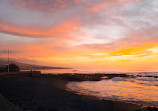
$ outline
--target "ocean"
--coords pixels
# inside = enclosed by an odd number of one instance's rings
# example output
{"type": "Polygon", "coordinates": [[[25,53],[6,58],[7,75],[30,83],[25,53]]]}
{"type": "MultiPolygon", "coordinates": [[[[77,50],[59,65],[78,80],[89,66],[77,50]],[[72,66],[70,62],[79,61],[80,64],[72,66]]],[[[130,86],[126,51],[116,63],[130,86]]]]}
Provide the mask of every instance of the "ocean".
{"type": "Polygon", "coordinates": [[[131,76],[127,77],[115,77],[111,79],[104,79],[100,81],[91,81],[75,82],[71,82],[67,84],[67,90],[75,91],[75,92],[80,94],[94,96],[103,99],[108,99],[125,101],[130,102],[138,103],[142,105],[147,105],[154,106],[158,107],[158,72],[140,72],[136,73],[125,73],[131,76]]]}
{"type": "MultiPolygon", "coordinates": [[[[131,75],[128,77],[115,77],[111,79],[103,79],[100,81],[93,81],[73,82],[69,82],[67,85],[67,90],[75,91],[75,92],[79,94],[92,96],[97,97],[101,99],[107,99],[118,100],[123,101],[136,103],[147,106],[149,105],[158,107],[158,72],[123,72],[123,74],[131,75]]],[[[92,72],[69,69],[59,69],[53,70],[55,69],[51,70],[43,70],[42,73],[53,74],[73,73],[78,73],[82,74],[87,73],[85,74],[102,73],[108,73],[106,72],[102,72],[96,71],[98,72],[92,72]]],[[[119,72],[113,72],[116,73],[121,73],[119,72]]]]}

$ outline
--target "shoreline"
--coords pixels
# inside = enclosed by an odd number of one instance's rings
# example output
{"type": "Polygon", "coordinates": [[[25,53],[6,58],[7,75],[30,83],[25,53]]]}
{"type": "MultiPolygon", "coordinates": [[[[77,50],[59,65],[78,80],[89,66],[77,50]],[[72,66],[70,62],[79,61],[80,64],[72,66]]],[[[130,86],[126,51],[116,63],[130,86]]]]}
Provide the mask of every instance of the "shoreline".
{"type": "Polygon", "coordinates": [[[50,111],[52,110],[61,111],[66,111],[62,109],[66,108],[70,109],[68,111],[90,111],[88,107],[92,107],[91,110],[96,111],[102,111],[106,109],[110,111],[137,111],[135,110],[143,111],[147,111],[146,108],[134,103],[123,101],[113,100],[109,100],[101,99],[97,97],[86,95],[82,95],[78,94],[74,91],[67,90],[66,85],[70,81],[59,78],[57,78],[53,76],[51,77],[47,75],[40,75],[42,76],[34,77],[23,77],[15,78],[17,77],[9,78],[5,78],[5,80],[1,81],[0,86],[1,86],[0,91],[3,95],[3,96],[16,105],[25,111],[26,109],[29,110],[29,109],[33,111],[46,111],[50,109],[50,111]],[[63,105],[60,109],[59,105],[63,105]],[[48,109],[44,109],[47,105],[48,109]],[[32,104],[36,104],[33,107],[32,104]],[[38,105],[38,102],[42,102],[40,103],[38,105]],[[44,104],[46,105],[42,106],[40,106],[44,104]],[[40,97],[43,96],[43,99],[40,97]],[[51,101],[52,103],[49,102],[51,101]]]}
{"type": "MultiPolygon", "coordinates": [[[[108,99],[101,97],[99,97],[91,95],[87,95],[83,93],[80,93],[76,91],[74,91],[70,89],[66,86],[69,82],[73,82],[71,81],[65,81],[63,85],[64,88],[62,90],[75,94],[82,96],[85,98],[90,99],[98,100],[102,100],[107,102],[111,101],[109,102],[113,101],[111,102],[123,103],[127,104],[125,103],[130,104],[131,104],[139,106],[143,111],[148,107],[153,107],[153,108],[157,106],[155,106],[142,104],[140,103],[127,101],[121,100],[112,99],[108,99]]],[[[58,87],[57,88],[61,89],[62,88],[58,87]]],[[[53,86],[55,87],[57,86],[53,86]]]]}
{"type": "Polygon", "coordinates": [[[70,88],[66,87],[65,91],[66,89],[66,91],[74,93],[79,95],[86,96],[90,98],[96,99],[99,100],[111,101],[118,102],[122,102],[132,104],[134,104],[141,107],[142,108],[152,107],[155,108],[153,107],[157,108],[158,108],[158,107],[150,104],[145,103],[141,103],[137,102],[124,100],[118,99],[111,99],[103,97],[98,97],[93,95],[89,95],[75,91],[71,90],[70,88]]]}

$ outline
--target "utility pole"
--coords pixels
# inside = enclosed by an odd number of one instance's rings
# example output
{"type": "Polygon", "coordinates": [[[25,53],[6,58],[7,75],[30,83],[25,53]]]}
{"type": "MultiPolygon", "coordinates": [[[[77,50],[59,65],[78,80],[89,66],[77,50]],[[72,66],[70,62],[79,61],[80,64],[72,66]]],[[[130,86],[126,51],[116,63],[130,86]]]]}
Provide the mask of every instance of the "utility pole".
{"type": "Polygon", "coordinates": [[[10,72],[9,65],[9,57],[10,51],[9,53],[10,50],[8,48],[8,72],[10,72]]]}
{"type": "Polygon", "coordinates": [[[2,67],[1,61],[1,57],[0,60],[0,67],[2,67]]]}
{"type": "Polygon", "coordinates": [[[35,72],[35,56],[33,56],[33,69],[35,72]]]}

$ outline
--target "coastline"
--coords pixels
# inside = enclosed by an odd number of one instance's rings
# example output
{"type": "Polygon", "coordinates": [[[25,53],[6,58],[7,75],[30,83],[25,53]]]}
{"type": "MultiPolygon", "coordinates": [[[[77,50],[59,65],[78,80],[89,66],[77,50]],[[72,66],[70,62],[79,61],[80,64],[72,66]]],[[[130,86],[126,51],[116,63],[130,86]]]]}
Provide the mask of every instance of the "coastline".
{"type": "Polygon", "coordinates": [[[40,111],[91,111],[106,111],[104,110],[111,111],[134,111],[138,110],[142,111],[146,111],[146,108],[144,108],[140,105],[123,101],[107,100],[100,99],[96,97],[85,95],[80,95],[73,91],[68,91],[66,88],[66,84],[71,81],[61,79],[63,78],[50,77],[50,75],[40,75],[42,76],[32,77],[33,76],[25,77],[21,77],[17,78],[17,77],[10,78],[6,78],[1,82],[0,86],[0,93],[10,101],[23,110],[40,111]]]}

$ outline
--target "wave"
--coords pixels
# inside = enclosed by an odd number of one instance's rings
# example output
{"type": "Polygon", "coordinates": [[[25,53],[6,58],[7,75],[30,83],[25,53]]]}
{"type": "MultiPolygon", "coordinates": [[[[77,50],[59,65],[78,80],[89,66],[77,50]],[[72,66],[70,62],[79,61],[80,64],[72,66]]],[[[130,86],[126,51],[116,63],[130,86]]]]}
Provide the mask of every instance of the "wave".
{"type": "Polygon", "coordinates": [[[77,92],[81,94],[87,95],[94,96],[105,99],[110,99],[126,101],[130,102],[134,102],[146,105],[152,105],[157,107],[158,105],[158,78],[150,77],[140,77],[136,76],[135,78],[129,77],[130,78],[119,77],[115,77],[111,79],[109,79],[98,81],[93,81],[75,82],[71,82],[67,84],[67,86],[68,90],[72,90],[77,92]]]}

